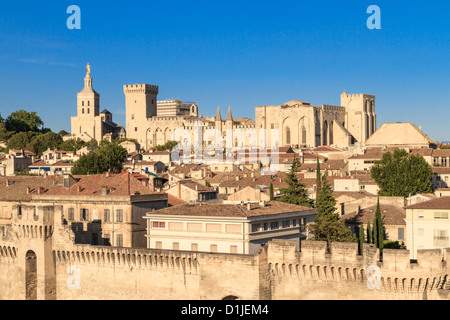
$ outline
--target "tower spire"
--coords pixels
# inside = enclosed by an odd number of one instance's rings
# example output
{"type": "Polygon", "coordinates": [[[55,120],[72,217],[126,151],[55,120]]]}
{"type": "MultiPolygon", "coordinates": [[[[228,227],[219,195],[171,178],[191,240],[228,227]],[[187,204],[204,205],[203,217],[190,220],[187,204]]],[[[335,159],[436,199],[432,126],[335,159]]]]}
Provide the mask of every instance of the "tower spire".
{"type": "Polygon", "coordinates": [[[229,107],[227,119],[227,121],[231,121],[230,120],[232,121],[233,119],[231,111],[231,107],[229,107]]]}
{"type": "Polygon", "coordinates": [[[216,117],[216,121],[221,120],[220,106],[219,108],[218,106],[216,117]]]}

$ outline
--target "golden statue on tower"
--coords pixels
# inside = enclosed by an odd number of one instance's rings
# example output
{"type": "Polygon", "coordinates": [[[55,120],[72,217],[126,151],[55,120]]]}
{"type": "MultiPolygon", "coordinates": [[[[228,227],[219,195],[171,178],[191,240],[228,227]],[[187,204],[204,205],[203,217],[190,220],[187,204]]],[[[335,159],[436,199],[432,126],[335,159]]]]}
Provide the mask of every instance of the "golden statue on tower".
{"type": "Polygon", "coordinates": [[[87,72],[86,77],[90,77],[90,65],[88,62],[87,67],[87,72]]]}

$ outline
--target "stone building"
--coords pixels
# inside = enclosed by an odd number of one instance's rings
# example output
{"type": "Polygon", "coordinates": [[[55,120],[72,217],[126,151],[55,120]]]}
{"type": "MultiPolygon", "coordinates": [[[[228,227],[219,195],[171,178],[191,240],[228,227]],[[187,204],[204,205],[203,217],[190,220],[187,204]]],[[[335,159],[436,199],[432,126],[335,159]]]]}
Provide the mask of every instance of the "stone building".
{"type": "Polygon", "coordinates": [[[289,239],[294,241],[299,249],[301,239],[306,239],[304,226],[314,222],[314,217],[317,213],[314,209],[275,201],[269,202],[262,202],[239,204],[199,204],[193,205],[189,204],[165,209],[147,214],[147,240],[149,249],[157,249],[239,254],[254,254],[259,250],[260,246],[274,239],[289,239]]]}
{"type": "Polygon", "coordinates": [[[88,66],[88,70],[84,82],[84,87],[82,91],[77,94],[77,116],[71,118],[71,134],[64,139],[75,139],[79,138],[84,141],[89,141],[93,140],[102,141],[105,137],[112,138],[125,138],[126,134],[123,127],[113,122],[112,115],[107,109],[100,112],[100,96],[93,88],[92,84],[93,80],[91,77],[89,63],[88,66]]]}

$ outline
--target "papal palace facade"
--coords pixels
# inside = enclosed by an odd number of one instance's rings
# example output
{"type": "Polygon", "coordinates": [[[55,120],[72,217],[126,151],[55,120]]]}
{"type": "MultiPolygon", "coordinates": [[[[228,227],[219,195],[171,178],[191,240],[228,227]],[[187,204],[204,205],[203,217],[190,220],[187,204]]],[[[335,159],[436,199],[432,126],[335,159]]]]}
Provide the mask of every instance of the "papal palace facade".
{"type": "Polygon", "coordinates": [[[210,129],[222,133],[223,139],[229,139],[237,147],[237,137],[226,137],[227,133],[234,129],[251,130],[270,147],[276,145],[271,136],[274,129],[278,132],[277,145],[312,148],[323,145],[345,147],[358,143],[363,144],[376,130],[375,96],[366,94],[348,94],[345,90],[341,96],[341,106],[326,105],[314,106],[309,103],[295,100],[279,105],[260,106],[255,108],[255,119],[245,118],[233,118],[230,108],[225,120],[218,108],[216,116],[205,117],[199,113],[198,105],[177,100],[158,101],[159,86],[144,84],[124,85],[126,112],[126,130],[112,121],[112,115],[106,110],[100,113],[100,95],[93,89],[89,64],[84,88],[78,95],[77,116],[72,118],[71,137],[86,140],[101,140],[107,135],[114,137],[125,137],[137,140],[143,149],[147,150],[172,140],[180,141],[181,137],[173,137],[175,129],[183,129],[191,135],[190,140],[193,145],[195,130],[200,127],[203,134],[210,129]],[[266,137],[260,138],[260,133],[266,137]]]}

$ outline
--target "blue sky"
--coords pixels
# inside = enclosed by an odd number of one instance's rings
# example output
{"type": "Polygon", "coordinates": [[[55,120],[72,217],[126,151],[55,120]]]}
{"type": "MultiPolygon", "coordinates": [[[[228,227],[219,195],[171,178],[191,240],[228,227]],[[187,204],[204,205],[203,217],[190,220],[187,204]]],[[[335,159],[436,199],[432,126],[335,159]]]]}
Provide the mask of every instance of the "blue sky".
{"type": "Polygon", "coordinates": [[[117,123],[124,125],[125,111],[124,84],[147,83],[160,86],[159,100],[177,98],[198,103],[200,110],[205,116],[214,116],[219,105],[225,117],[229,105],[235,117],[254,117],[254,108],[259,105],[280,104],[295,99],[309,102],[314,105],[339,105],[341,92],[375,94],[378,125],[387,122],[411,122],[422,127],[425,133],[437,140],[450,140],[450,94],[449,85],[450,63],[450,0],[420,1],[345,0],[341,1],[151,1],[114,2],[73,0],[60,1],[2,1],[0,25],[0,112],[4,117],[18,109],[37,111],[48,127],[57,132],[63,129],[70,132],[70,117],[76,115],[76,94],[82,89],[88,61],[91,65],[94,87],[101,95],[101,107],[111,111],[117,123]],[[68,5],[79,5],[81,12],[81,30],[69,30],[66,25],[68,5]],[[369,15],[365,12],[370,5],[378,5],[381,10],[381,30],[370,30],[365,26],[369,15]]]}

